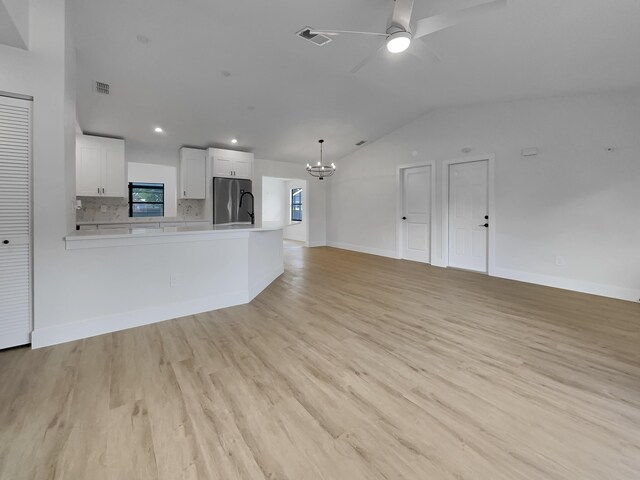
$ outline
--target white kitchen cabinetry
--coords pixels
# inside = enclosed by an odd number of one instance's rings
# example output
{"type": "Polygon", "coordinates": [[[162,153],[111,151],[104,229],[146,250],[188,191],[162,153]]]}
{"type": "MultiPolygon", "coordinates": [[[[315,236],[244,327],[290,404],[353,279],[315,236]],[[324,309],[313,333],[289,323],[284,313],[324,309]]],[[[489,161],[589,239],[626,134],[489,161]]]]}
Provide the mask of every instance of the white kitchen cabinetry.
{"type": "Polygon", "coordinates": [[[125,156],[124,140],[85,135],[76,135],[76,196],[111,197],[126,197],[125,156]]]}
{"type": "Polygon", "coordinates": [[[210,148],[209,151],[209,156],[211,160],[214,177],[226,177],[235,178],[252,179],[254,156],[252,153],[210,148]]]}
{"type": "Polygon", "coordinates": [[[205,199],[206,189],[206,151],[204,150],[183,147],[180,150],[180,185],[179,198],[184,199],[205,199]]]}

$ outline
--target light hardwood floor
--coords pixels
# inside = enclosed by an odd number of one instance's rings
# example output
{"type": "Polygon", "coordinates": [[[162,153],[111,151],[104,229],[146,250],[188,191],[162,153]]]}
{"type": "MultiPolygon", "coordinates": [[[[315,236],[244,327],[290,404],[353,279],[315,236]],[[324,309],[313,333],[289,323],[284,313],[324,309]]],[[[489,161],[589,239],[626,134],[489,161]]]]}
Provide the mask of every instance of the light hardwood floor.
{"type": "Polygon", "coordinates": [[[431,480],[640,479],[640,305],[327,248],[306,249],[289,246],[286,251],[286,273],[250,304],[39,350],[19,349],[0,352],[0,479],[154,479],[431,480]]]}

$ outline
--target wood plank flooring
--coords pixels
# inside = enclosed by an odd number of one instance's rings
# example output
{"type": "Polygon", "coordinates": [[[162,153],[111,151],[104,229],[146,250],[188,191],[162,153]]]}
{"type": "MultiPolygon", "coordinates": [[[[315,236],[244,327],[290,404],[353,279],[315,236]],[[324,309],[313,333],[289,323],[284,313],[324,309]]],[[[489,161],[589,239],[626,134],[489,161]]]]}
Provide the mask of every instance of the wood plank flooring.
{"type": "Polygon", "coordinates": [[[640,305],[328,248],[307,249],[286,247],[286,273],[250,304],[34,351],[24,348],[0,352],[0,479],[157,479],[379,480],[388,479],[435,480],[640,479],[640,305]]]}

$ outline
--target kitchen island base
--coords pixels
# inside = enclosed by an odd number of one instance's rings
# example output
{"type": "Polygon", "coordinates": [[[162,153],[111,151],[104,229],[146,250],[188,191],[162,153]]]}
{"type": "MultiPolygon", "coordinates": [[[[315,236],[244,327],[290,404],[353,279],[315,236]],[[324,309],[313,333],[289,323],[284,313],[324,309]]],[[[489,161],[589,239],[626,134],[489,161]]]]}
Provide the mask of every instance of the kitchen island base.
{"type": "Polygon", "coordinates": [[[48,294],[65,296],[67,301],[59,303],[68,324],[46,326],[46,313],[41,314],[32,335],[32,347],[37,348],[232,306],[248,303],[284,272],[282,245],[282,228],[247,227],[223,229],[147,230],[136,233],[135,229],[91,235],[77,233],[66,238],[67,249],[74,271],[73,278],[64,285],[58,285],[48,294]]]}

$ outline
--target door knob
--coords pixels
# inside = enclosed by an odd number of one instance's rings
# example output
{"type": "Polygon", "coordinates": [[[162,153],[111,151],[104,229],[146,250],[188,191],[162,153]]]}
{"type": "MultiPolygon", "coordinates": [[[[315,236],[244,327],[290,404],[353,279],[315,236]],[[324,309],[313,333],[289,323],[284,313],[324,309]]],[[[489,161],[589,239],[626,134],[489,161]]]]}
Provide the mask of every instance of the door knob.
{"type": "Polygon", "coordinates": [[[6,245],[10,243],[10,241],[8,240],[3,240],[3,241],[2,243],[6,245]]]}
{"type": "Polygon", "coordinates": [[[487,223],[484,224],[479,225],[477,226],[487,227],[490,225],[487,223]]]}
{"type": "Polygon", "coordinates": [[[406,220],[407,218],[408,217],[404,216],[403,215],[402,220],[406,220]]]}

